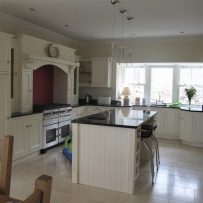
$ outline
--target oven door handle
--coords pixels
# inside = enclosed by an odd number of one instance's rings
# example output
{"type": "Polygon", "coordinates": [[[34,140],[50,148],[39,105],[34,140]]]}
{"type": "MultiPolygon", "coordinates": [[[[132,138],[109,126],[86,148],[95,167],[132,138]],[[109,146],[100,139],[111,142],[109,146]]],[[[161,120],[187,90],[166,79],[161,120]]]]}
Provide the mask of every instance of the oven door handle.
{"type": "Polygon", "coordinates": [[[58,128],[58,136],[61,135],[62,131],[61,133],[61,128],[58,128]]]}
{"type": "Polygon", "coordinates": [[[56,131],[56,137],[60,136],[59,135],[59,128],[57,128],[56,131]]]}

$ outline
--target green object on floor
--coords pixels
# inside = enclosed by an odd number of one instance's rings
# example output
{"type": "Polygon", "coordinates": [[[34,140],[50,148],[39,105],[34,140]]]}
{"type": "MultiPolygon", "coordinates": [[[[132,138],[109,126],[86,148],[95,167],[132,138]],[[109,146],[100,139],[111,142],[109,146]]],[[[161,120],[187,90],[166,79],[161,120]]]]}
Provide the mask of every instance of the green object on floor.
{"type": "Polygon", "coordinates": [[[72,152],[72,140],[71,136],[68,136],[65,141],[65,147],[69,150],[67,151],[72,152]]]}

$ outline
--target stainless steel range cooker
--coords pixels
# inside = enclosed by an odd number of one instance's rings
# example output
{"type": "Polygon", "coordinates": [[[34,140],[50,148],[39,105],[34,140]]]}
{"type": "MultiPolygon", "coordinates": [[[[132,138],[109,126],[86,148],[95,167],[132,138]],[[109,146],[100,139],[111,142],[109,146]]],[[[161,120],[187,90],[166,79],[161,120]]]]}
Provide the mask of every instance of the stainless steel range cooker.
{"type": "Polygon", "coordinates": [[[65,138],[72,133],[71,128],[71,123],[72,109],[69,105],[65,104],[50,104],[48,105],[40,105],[34,106],[34,111],[42,111],[43,113],[43,146],[41,150],[41,153],[46,153],[47,149],[64,142],[65,138]]]}

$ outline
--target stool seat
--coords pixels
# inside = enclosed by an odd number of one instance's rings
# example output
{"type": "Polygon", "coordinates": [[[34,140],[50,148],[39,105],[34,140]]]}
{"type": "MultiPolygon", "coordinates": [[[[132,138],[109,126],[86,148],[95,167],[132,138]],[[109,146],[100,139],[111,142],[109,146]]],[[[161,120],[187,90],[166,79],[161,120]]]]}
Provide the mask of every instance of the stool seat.
{"type": "Polygon", "coordinates": [[[141,138],[148,138],[152,135],[153,131],[154,130],[148,129],[141,129],[141,138]]]}

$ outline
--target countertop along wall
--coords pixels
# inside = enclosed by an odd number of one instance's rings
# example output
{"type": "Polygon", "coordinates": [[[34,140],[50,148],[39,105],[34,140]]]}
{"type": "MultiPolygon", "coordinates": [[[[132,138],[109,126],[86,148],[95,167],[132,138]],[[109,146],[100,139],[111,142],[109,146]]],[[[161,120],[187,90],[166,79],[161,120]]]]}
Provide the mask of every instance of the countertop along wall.
{"type": "MultiPolygon", "coordinates": [[[[132,56],[131,63],[165,63],[198,62],[203,62],[203,36],[192,37],[181,36],[177,37],[149,38],[141,38],[121,41],[120,39],[116,42],[128,50],[132,50],[132,56]]],[[[104,40],[97,41],[92,39],[92,41],[88,40],[80,43],[77,54],[84,57],[99,56],[111,56],[111,50],[110,41],[104,40]]],[[[84,98],[85,94],[91,94],[95,100],[99,96],[110,96],[114,99],[116,99],[116,92],[119,90],[116,90],[116,75],[117,73],[114,66],[114,70],[112,76],[112,88],[94,88],[80,87],[80,98],[84,98]]]]}

